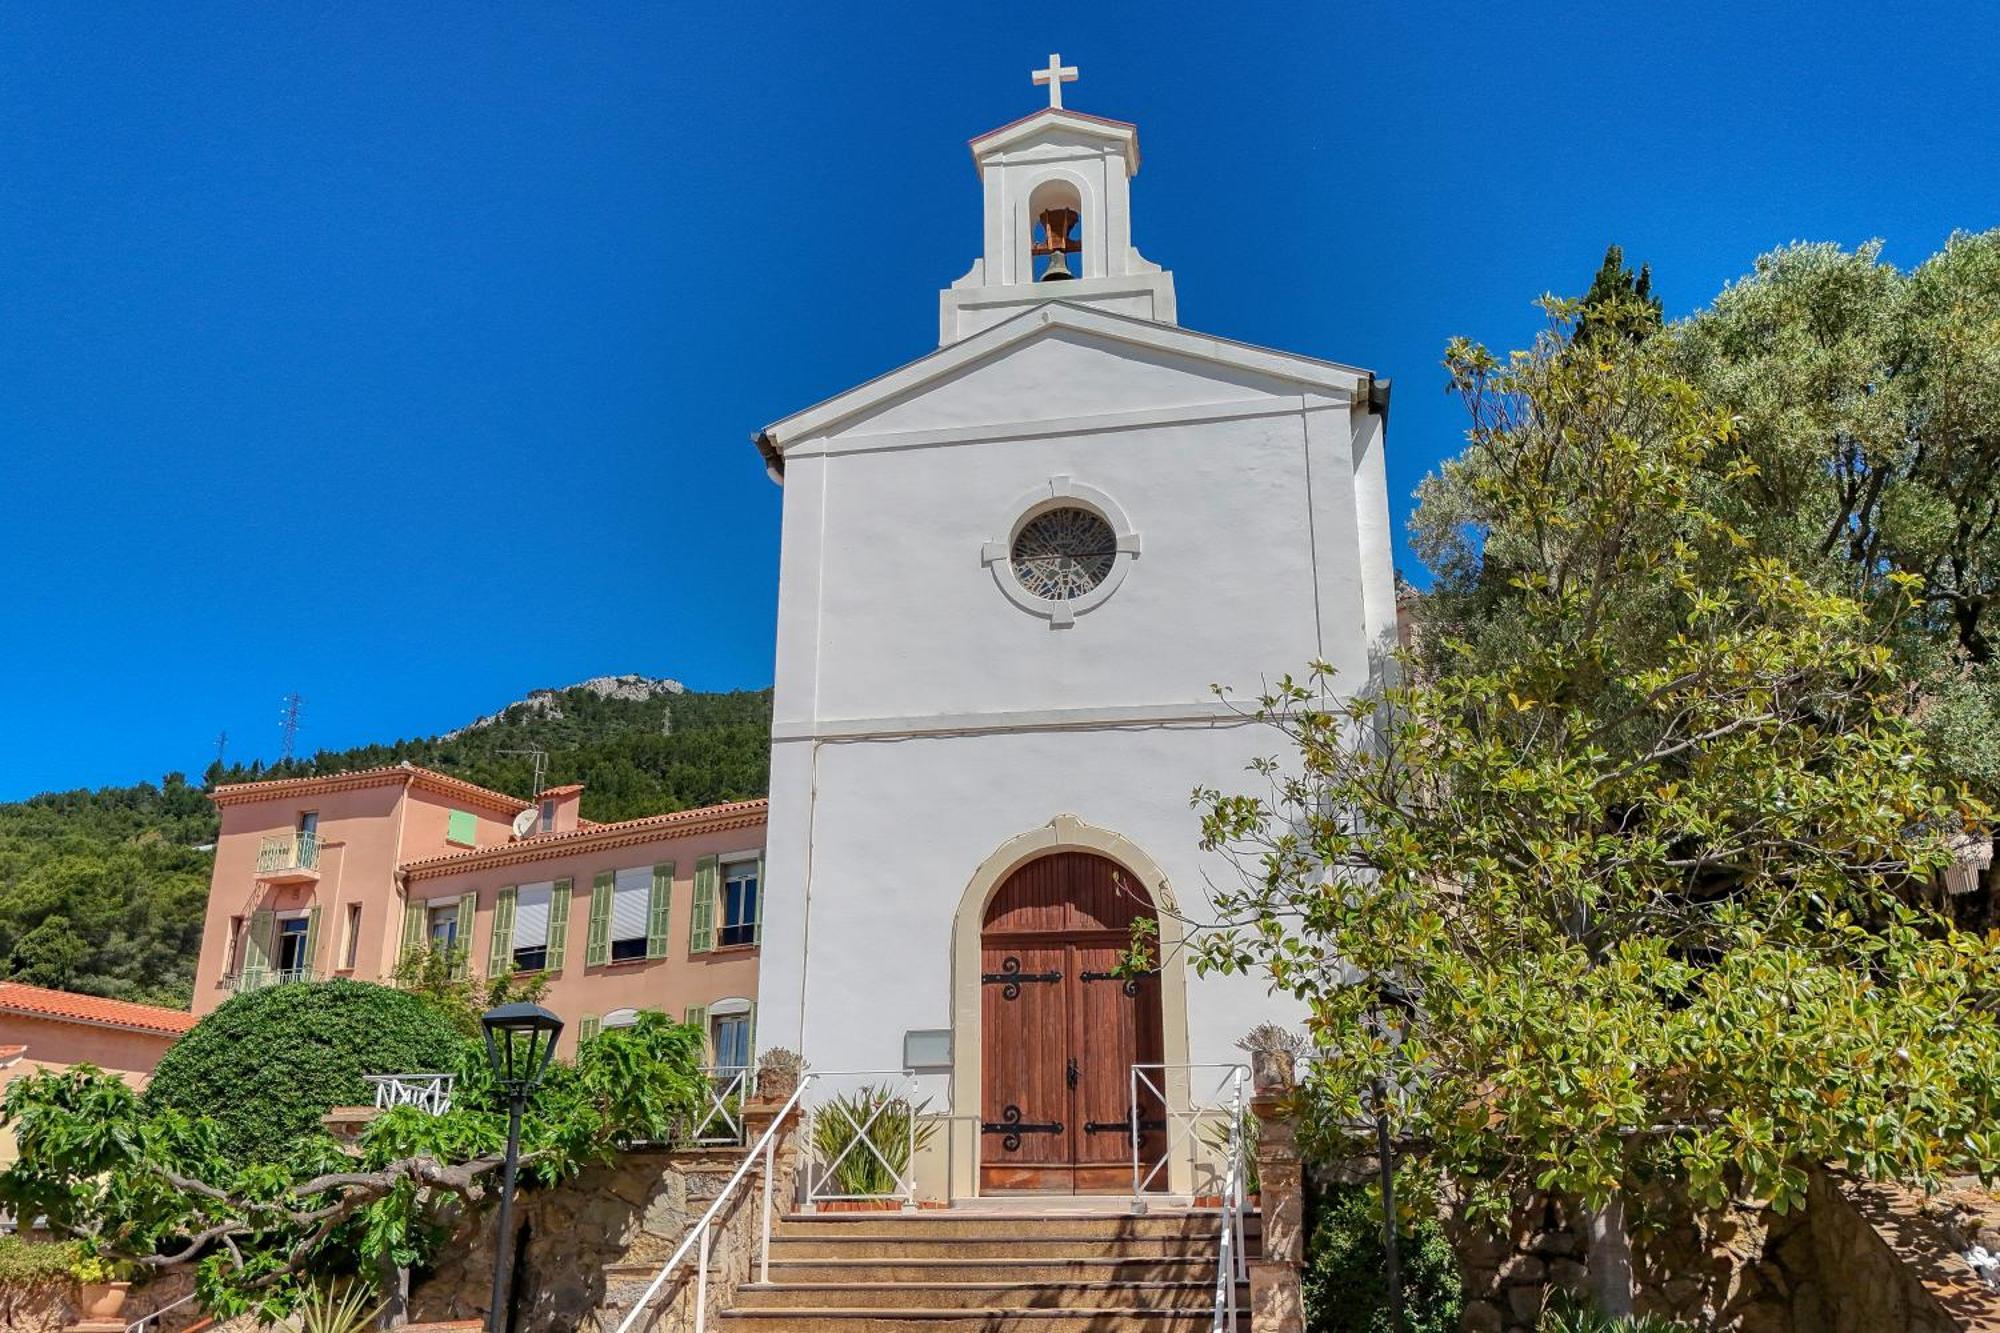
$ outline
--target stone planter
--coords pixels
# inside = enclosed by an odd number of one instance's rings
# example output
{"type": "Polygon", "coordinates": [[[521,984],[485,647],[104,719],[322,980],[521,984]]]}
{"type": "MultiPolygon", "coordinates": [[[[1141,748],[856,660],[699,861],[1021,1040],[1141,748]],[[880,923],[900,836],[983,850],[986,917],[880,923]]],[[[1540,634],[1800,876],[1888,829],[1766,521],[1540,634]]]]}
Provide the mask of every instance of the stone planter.
{"type": "Polygon", "coordinates": [[[904,1205],[900,1199],[867,1199],[865,1200],[823,1200],[814,1205],[818,1212],[858,1212],[901,1211],[904,1205]]]}
{"type": "Polygon", "coordinates": [[[112,1321],[119,1317],[125,1305],[130,1287],[128,1281],[97,1283],[79,1283],[78,1307],[81,1318],[91,1321],[112,1321]]]}
{"type": "Polygon", "coordinates": [[[1252,1089],[1259,1094],[1277,1094],[1291,1091],[1296,1085],[1295,1057],[1292,1052],[1281,1050],[1257,1050],[1251,1052],[1252,1089]]]}
{"type": "Polygon", "coordinates": [[[770,1066],[761,1069],[756,1073],[755,1086],[757,1098],[774,1106],[782,1106],[797,1090],[800,1080],[800,1071],[796,1068],[780,1066],[770,1066]]]}

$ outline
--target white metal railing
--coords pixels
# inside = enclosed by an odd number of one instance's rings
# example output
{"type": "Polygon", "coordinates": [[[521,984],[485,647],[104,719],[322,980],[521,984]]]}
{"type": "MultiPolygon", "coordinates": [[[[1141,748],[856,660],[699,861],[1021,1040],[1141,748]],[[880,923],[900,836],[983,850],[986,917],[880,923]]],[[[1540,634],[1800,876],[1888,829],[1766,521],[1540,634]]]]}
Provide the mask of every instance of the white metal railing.
{"type": "Polygon", "coordinates": [[[1248,1280],[1243,1223],[1247,1200],[1243,1121],[1248,1070],[1242,1064],[1134,1064],[1131,1070],[1130,1109],[1134,1200],[1140,1202],[1168,1171],[1177,1149],[1185,1145],[1192,1151],[1198,1128],[1207,1118],[1225,1117],[1223,1133],[1215,1146],[1223,1153],[1218,1225],[1219,1237],[1213,1321],[1214,1333],[1234,1333],[1238,1310],[1238,1284],[1248,1280]],[[1162,1108],[1163,1144],[1157,1159],[1147,1163],[1141,1154],[1147,1104],[1162,1108]],[[1169,1094],[1176,1073],[1188,1081],[1188,1095],[1184,1109],[1176,1110],[1169,1094]],[[1211,1087],[1207,1075],[1216,1075],[1211,1087]]]}
{"type": "Polygon", "coordinates": [[[163,1316],[175,1310],[193,1303],[196,1299],[198,1293],[190,1293],[127,1324],[123,1333],[157,1333],[159,1322],[163,1316]]]}
{"type": "Polygon", "coordinates": [[[455,1076],[448,1073],[368,1075],[363,1078],[374,1087],[376,1110],[387,1110],[402,1106],[412,1106],[433,1115],[441,1115],[450,1110],[455,1076]]]}
{"type": "Polygon", "coordinates": [[[919,1119],[923,1109],[918,1100],[917,1075],[907,1069],[844,1072],[819,1076],[822,1089],[833,1079],[853,1081],[858,1085],[847,1096],[822,1101],[811,1110],[806,1157],[805,1209],[809,1211],[826,1202],[899,1201],[907,1208],[915,1206],[915,1168],[919,1119]],[[892,1187],[872,1190],[842,1182],[858,1178],[886,1179],[892,1187]],[[900,1167],[891,1159],[892,1154],[903,1158],[900,1167]]]}
{"type": "Polygon", "coordinates": [[[692,1250],[697,1252],[696,1303],[692,1333],[702,1333],[705,1327],[708,1271],[715,1223],[754,1163],[763,1160],[758,1281],[768,1282],[773,1209],[776,1142],[781,1131],[817,1076],[808,1071],[755,1144],[750,1147],[733,1174],[617,1327],[615,1333],[628,1333],[651,1306],[668,1280],[692,1250]]]}
{"type": "Polygon", "coordinates": [[[302,966],[294,968],[271,968],[258,971],[244,971],[227,975],[224,982],[232,992],[247,992],[278,985],[303,983],[317,980],[313,968],[302,966]]]}
{"type": "Polygon", "coordinates": [[[744,1066],[716,1066],[703,1069],[706,1103],[703,1113],[690,1132],[688,1141],[698,1147],[742,1146],[745,1136],[741,1106],[750,1089],[751,1068],[744,1066]]]}
{"type": "Polygon", "coordinates": [[[320,845],[316,832],[300,832],[268,836],[261,839],[256,868],[257,873],[264,874],[294,870],[317,870],[320,845]]]}

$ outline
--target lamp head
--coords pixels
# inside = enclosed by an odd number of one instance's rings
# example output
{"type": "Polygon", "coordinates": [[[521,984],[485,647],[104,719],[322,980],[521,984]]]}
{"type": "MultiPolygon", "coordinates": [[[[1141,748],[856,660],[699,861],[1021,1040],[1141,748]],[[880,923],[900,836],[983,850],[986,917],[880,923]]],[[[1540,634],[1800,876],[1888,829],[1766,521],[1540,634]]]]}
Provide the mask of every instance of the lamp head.
{"type": "Polygon", "coordinates": [[[525,1092],[537,1086],[553,1056],[556,1044],[564,1025],[560,1017],[537,1005],[525,1001],[489,1009],[481,1018],[489,1062],[496,1080],[511,1091],[525,1092]]]}

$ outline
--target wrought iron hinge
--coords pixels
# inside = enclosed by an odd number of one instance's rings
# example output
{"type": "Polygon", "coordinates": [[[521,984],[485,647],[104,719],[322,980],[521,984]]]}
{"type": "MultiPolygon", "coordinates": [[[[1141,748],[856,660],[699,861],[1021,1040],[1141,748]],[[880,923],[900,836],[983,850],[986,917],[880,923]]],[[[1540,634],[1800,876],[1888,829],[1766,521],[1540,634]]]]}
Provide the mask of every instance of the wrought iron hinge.
{"type": "Polygon", "coordinates": [[[1024,973],[1019,957],[1009,956],[1002,962],[1000,971],[982,974],[982,983],[987,984],[998,984],[1003,986],[1002,997],[1010,1001],[1020,996],[1020,986],[1025,982],[1048,983],[1059,982],[1062,978],[1061,970],[1052,970],[1039,973],[1024,973]]]}
{"type": "Polygon", "coordinates": [[[986,1121],[981,1124],[982,1134],[1003,1134],[1002,1147],[1007,1152],[1018,1151],[1021,1146],[1021,1135],[1027,1133],[1061,1134],[1064,1129],[1062,1122],[1024,1122],[1019,1106],[1011,1104],[1004,1108],[1000,1121],[986,1121]]]}

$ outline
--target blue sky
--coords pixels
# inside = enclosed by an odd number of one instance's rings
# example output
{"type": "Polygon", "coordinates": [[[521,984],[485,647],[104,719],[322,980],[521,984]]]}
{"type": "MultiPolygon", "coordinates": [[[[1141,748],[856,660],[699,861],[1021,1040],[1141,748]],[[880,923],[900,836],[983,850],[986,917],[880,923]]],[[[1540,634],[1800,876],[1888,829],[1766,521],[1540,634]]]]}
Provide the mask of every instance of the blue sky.
{"type": "Polygon", "coordinates": [[[402,4],[84,5],[48,1],[0,7],[0,515],[8,577],[0,611],[0,798],[202,768],[224,728],[236,758],[275,753],[280,696],[306,696],[304,746],[330,748],[446,729],[536,687],[631,670],[719,689],[770,682],[779,500],[748,443],[756,427],[929,350],[938,290],[965,270],[978,245],[977,184],[964,142],[1043,103],[1027,74],[1055,48],[1083,71],[1070,106],[1139,123],[1146,162],[1134,188],[1137,244],[1176,273],[1183,322],[1205,331],[1367,366],[1396,380],[1389,480],[1400,521],[1418,478],[1458,447],[1461,421],[1441,389],[1439,351],[1454,333],[1514,346],[1533,333],[1536,294],[1582,289],[1608,241],[1651,264],[1671,314],[1699,307],[1761,251],[1794,239],[1886,242],[1893,260],[1916,263],[1955,229],[2000,226],[1992,38],[2000,6],[1511,5],[402,4]]]}

